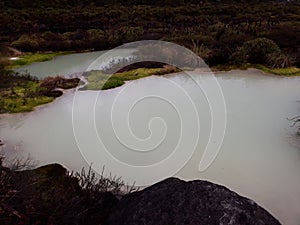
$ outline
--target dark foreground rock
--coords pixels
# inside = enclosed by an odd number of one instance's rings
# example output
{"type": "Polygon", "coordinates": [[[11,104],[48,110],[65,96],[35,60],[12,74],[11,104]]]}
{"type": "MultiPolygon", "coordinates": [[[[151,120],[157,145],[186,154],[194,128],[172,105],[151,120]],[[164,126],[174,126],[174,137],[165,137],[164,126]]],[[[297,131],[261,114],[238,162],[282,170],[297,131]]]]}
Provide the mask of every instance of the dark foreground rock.
{"type": "Polygon", "coordinates": [[[142,191],[131,194],[123,198],[112,211],[106,225],[220,225],[276,225],[280,224],[276,219],[265,210],[254,202],[231,191],[225,187],[204,181],[193,181],[187,182],[174,178],[170,178],[154,185],[142,191]]]}
{"type": "Polygon", "coordinates": [[[0,159],[0,225],[127,225],[279,225],[280,223],[265,210],[252,201],[237,194],[222,186],[204,181],[195,181],[187,182],[174,178],[165,180],[141,191],[125,195],[119,200],[116,196],[120,196],[121,192],[115,192],[123,184],[103,177],[99,182],[95,182],[93,173],[87,172],[78,175],[70,174],[63,166],[56,164],[46,165],[33,170],[19,171],[13,171],[8,168],[1,166],[1,156],[0,159]]]}
{"type": "Polygon", "coordinates": [[[106,220],[112,207],[118,202],[117,198],[111,193],[107,191],[103,192],[96,190],[96,187],[91,184],[91,188],[82,188],[79,184],[79,177],[69,175],[68,171],[60,165],[56,164],[43,166],[33,170],[14,172],[0,165],[0,225],[45,225],[97,225],[102,224],[102,221],[106,220]]]}

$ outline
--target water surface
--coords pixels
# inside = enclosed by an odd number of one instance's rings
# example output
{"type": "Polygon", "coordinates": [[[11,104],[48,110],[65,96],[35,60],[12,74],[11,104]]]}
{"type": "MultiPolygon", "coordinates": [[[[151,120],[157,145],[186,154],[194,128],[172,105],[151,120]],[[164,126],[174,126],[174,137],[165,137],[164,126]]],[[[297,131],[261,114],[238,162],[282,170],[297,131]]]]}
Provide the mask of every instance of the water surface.
{"type": "MultiPolygon", "coordinates": [[[[227,109],[227,128],[223,144],[215,161],[205,172],[198,172],[198,166],[209,137],[211,126],[211,117],[208,100],[195,82],[183,73],[161,77],[155,76],[129,82],[120,88],[104,91],[69,91],[61,98],[30,113],[0,116],[0,137],[7,142],[6,149],[10,155],[25,155],[29,153],[42,164],[56,162],[60,163],[72,170],[79,170],[90,163],[85,160],[83,152],[97,152],[95,160],[101,168],[104,164],[107,171],[120,176],[128,182],[146,183],[152,174],[142,174],[139,169],[126,171],[116,164],[108,164],[109,159],[98,157],[107,149],[113,157],[136,167],[154,164],[168,157],[183,137],[187,143],[184,147],[189,148],[189,142],[195,139],[195,123],[184,123],[185,116],[193,116],[188,104],[191,99],[198,112],[201,131],[196,149],[190,161],[175,175],[184,179],[203,179],[224,185],[242,195],[252,199],[265,208],[284,224],[297,225],[300,221],[300,157],[299,140],[294,136],[295,129],[289,127],[291,123],[285,119],[299,114],[300,110],[300,77],[285,78],[264,74],[256,70],[248,70],[217,73],[217,79],[223,91],[227,109]],[[121,118],[126,118],[134,138],[149,141],[148,145],[154,147],[151,151],[139,152],[129,148],[136,143],[122,143],[122,135],[128,131],[121,118]],[[183,134],[179,133],[184,124],[190,132],[183,134]],[[180,108],[186,108],[187,115],[178,115],[180,108]],[[140,101],[135,102],[136,96],[148,96],[140,101]],[[186,93],[190,100],[186,100],[182,93],[186,93]],[[150,95],[154,89],[158,96],[150,95]],[[127,118],[127,112],[129,108],[130,112],[127,118]],[[158,140],[159,146],[154,145],[158,140]],[[112,120],[112,115],[116,120],[112,120]]],[[[59,73],[67,75],[86,67],[99,53],[85,53],[80,55],[61,56],[50,62],[34,64],[25,68],[40,75],[59,73]],[[72,66],[77,59],[77,65],[72,66]]],[[[163,173],[157,169],[153,173],[163,173]]],[[[188,150],[180,149],[183,153],[188,150]]]]}

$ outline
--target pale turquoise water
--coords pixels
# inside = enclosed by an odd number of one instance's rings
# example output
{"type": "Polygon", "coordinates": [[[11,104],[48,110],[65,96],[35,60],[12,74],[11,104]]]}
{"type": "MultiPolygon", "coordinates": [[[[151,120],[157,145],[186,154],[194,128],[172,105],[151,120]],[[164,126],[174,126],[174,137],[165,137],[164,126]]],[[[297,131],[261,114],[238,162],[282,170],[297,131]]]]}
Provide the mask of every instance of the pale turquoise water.
{"type": "MultiPolygon", "coordinates": [[[[17,155],[25,155],[29,153],[42,164],[54,162],[58,162],[73,170],[80,170],[82,166],[88,166],[83,157],[88,152],[96,152],[94,161],[99,167],[106,166],[106,170],[123,177],[128,182],[146,183],[155,175],[164,174],[164,170],[154,168],[152,174],[145,174],[142,169],[125,169],[120,163],[109,164],[109,160],[104,156],[104,147],[100,145],[99,138],[112,155],[125,163],[136,166],[151,165],[169,156],[183,136],[188,143],[184,146],[187,150],[194,137],[195,124],[186,122],[188,133],[180,134],[185,115],[178,115],[178,109],[184,107],[189,110],[188,100],[182,97],[182,89],[187,93],[199,113],[200,129],[200,137],[195,153],[191,159],[176,176],[186,179],[204,179],[224,185],[237,192],[254,200],[268,210],[284,224],[291,225],[300,224],[300,156],[299,141],[294,135],[294,130],[285,118],[300,114],[300,77],[288,78],[267,76],[256,70],[217,73],[217,79],[223,91],[227,109],[227,128],[223,144],[215,161],[205,172],[200,173],[197,168],[208,139],[211,126],[210,113],[206,97],[186,74],[179,74],[160,77],[154,76],[130,82],[119,88],[102,92],[86,91],[77,93],[74,106],[75,91],[70,91],[49,105],[41,107],[30,113],[0,116],[0,137],[7,142],[7,148],[11,145],[11,153],[17,155]],[[126,133],[127,129],[122,120],[130,106],[135,106],[131,109],[128,119],[132,133],[140,139],[153,138],[161,144],[148,153],[138,154],[120,142],[115,132],[126,133]],[[150,118],[162,118],[164,123],[158,120],[149,125],[150,118]],[[135,96],[149,96],[135,103],[135,96]],[[155,90],[158,96],[150,96],[151,90],[155,90]],[[172,98],[171,102],[166,101],[162,96],[172,98]],[[112,111],[113,103],[117,107],[112,111]],[[114,102],[120,93],[119,100],[114,102]],[[161,141],[160,136],[165,137],[161,141]],[[117,119],[112,121],[112,117],[117,119]]],[[[81,55],[61,56],[50,62],[34,64],[26,69],[38,73],[54,69],[55,73],[63,71],[63,74],[74,73],[79,67],[83,68],[99,53],[85,53],[81,55]],[[78,65],[70,66],[79,57],[78,65]]],[[[186,114],[193,119],[193,114],[186,114]]]]}
{"type": "MultiPolygon", "coordinates": [[[[75,73],[87,71],[89,67],[96,59],[107,51],[96,51],[98,52],[77,53],[68,55],[58,56],[54,57],[54,59],[49,61],[35,63],[16,69],[17,72],[28,72],[32,75],[37,77],[40,79],[44,78],[48,76],[61,75],[67,76],[75,73]]],[[[114,52],[114,50],[110,50],[110,54],[113,58],[114,55],[121,57],[129,52],[136,51],[129,49],[120,49],[114,52]]]]}

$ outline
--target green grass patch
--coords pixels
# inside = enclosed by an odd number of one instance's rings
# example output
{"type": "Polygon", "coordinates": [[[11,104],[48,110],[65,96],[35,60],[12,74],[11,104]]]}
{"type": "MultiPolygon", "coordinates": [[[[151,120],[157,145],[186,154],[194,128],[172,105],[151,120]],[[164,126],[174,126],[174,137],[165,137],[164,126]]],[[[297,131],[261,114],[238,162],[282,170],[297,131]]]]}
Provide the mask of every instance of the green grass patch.
{"type": "Polygon", "coordinates": [[[251,68],[255,68],[260,70],[266,73],[268,73],[281,76],[300,76],[300,68],[295,67],[283,68],[269,68],[263,65],[259,64],[247,64],[249,63],[242,65],[219,65],[212,68],[212,71],[227,71],[240,69],[241,70],[245,70],[251,68]]]}
{"type": "Polygon", "coordinates": [[[19,86],[12,87],[7,89],[2,89],[0,92],[0,107],[1,113],[11,113],[28,112],[33,110],[36,106],[48,103],[54,100],[54,98],[41,95],[39,95],[39,89],[40,91],[39,83],[34,81],[30,81],[23,83],[19,86]]]}
{"type": "Polygon", "coordinates": [[[267,73],[283,76],[300,76],[300,68],[295,67],[283,68],[269,68],[265,66],[261,65],[254,65],[254,69],[255,68],[259,69],[267,73]]]}
{"type": "Polygon", "coordinates": [[[228,71],[241,69],[239,70],[245,70],[252,67],[252,65],[247,63],[248,64],[238,65],[219,65],[212,67],[212,71],[228,71]]]}
{"type": "MultiPolygon", "coordinates": [[[[28,80],[22,79],[24,80],[19,80],[15,83],[12,83],[10,87],[0,88],[0,113],[11,113],[28,112],[33,110],[36,106],[48,103],[53,101],[55,99],[52,97],[48,97],[40,93],[44,89],[41,89],[39,81],[28,80]]],[[[16,75],[15,79],[19,78],[16,75]]]]}
{"type": "Polygon", "coordinates": [[[63,55],[71,53],[72,52],[51,52],[49,53],[26,53],[18,58],[20,58],[21,59],[11,61],[10,69],[14,69],[19,67],[31,64],[35,62],[42,62],[51,60],[56,56],[63,55]]]}
{"type": "Polygon", "coordinates": [[[32,111],[35,107],[40,105],[49,103],[53,101],[54,99],[53,97],[39,96],[37,97],[31,98],[27,98],[25,99],[20,97],[14,98],[3,98],[3,100],[2,100],[0,96],[0,101],[3,101],[3,108],[2,107],[3,112],[12,113],[28,112],[32,111]]]}
{"type": "Polygon", "coordinates": [[[165,66],[167,67],[159,68],[140,68],[111,75],[106,74],[101,71],[90,71],[87,77],[88,83],[85,88],[85,89],[90,90],[105,90],[121,86],[126,82],[124,81],[134,80],[146,77],[153,75],[161,75],[176,72],[180,71],[179,70],[175,68],[170,66],[165,66]]]}

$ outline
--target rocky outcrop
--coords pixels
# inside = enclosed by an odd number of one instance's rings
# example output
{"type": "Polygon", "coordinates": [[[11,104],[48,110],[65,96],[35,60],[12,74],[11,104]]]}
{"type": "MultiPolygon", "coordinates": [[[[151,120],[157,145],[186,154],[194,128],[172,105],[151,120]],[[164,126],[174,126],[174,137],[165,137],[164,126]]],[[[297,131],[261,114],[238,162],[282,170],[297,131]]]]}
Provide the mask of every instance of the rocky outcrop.
{"type": "Polygon", "coordinates": [[[52,90],[58,88],[65,89],[69,89],[77,87],[80,81],[80,79],[78,78],[66,78],[59,76],[55,76],[53,77],[47,77],[43,80],[41,82],[40,86],[44,88],[50,89],[52,90]]]}
{"type": "Polygon", "coordinates": [[[65,78],[60,76],[57,76],[53,77],[48,77],[41,81],[40,86],[42,88],[41,93],[42,94],[48,97],[55,97],[53,98],[60,97],[62,94],[63,96],[63,90],[68,89],[74,88],[78,86],[80,81],[80,79],[78,78],[65,78]]]}
{"type": "Polygon", "coordinates": [[[36,169],[16,172],[0,165],[0,224],[3,225],[30,225],[34,224],[45,225],[71,225],[75,224],[94,225],[102,224],[102,221],[105,221],[110,213],[111,208],[118,202],[117,198],[110,192],[101,192],[94,190],[94,186],[90,188],[81,188],[78,176],[72,176],[65,168],[58,164],[51,164],[36,169]]]}
{"type": "Polygon", "coordinates": [[[125,195],[120,200],[112,193],[110,188],[104,189],[98,185],[108,187],[109,182],[104,177],[99,183],[95,183],[93,178],[94,174],[88,173],[81,173],[81,175],[72,175],[65,168],[58,164],[53,164],[40,167],[36,169],[16,172],[4,167],[0,165],[0,225],[18,224],[29,225],[33,224],[48,225],[64,225],[69,224],[100,225],[279,225],[280,223],[265,210],[252,201],[235,193],[222,186],[201,180],[186,182],[173,177],[148,187],[141,191],[125,195]]]}
{"type": "Polygon", "coordinates": [[[134,193],[124,197],[112,211],[105,225],[217,225],[279,225],[280,223],[264,209],[251,200],[241,196],[230,190],[222,186],[205,181],[193,181],[187,182],[174,178],[170,178],[154,185],[139,192],[134,193]]]}

